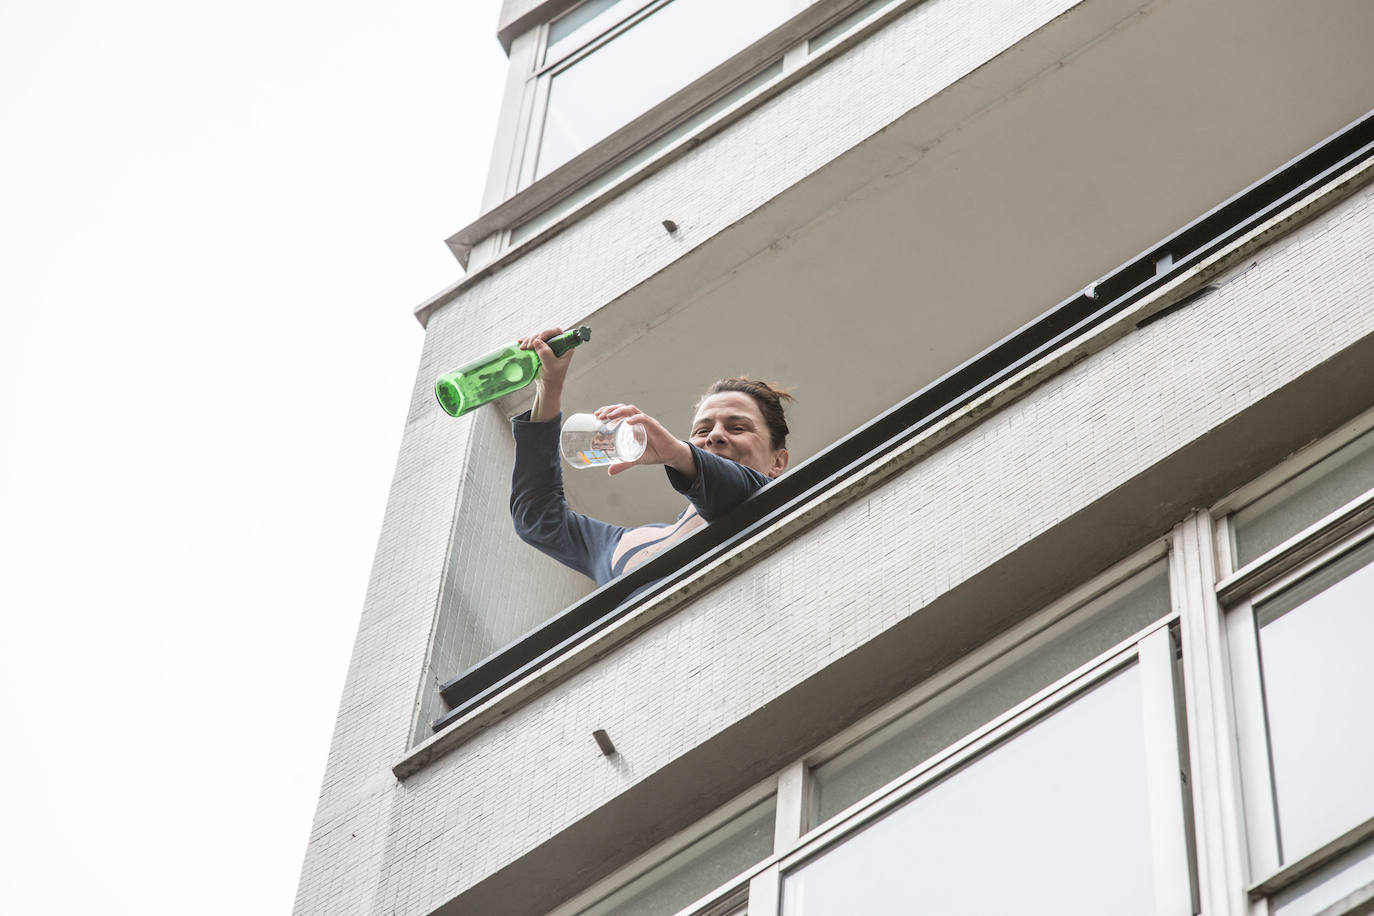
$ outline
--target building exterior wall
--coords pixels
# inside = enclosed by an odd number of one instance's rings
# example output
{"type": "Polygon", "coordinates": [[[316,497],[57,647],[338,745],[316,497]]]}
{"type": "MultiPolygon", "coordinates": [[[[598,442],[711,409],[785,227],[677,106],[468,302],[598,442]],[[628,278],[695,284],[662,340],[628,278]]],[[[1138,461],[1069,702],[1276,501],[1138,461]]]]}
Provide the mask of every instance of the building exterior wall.
{"type": "MultiPolygon", "coordinates": [[[[721,802],[845,721],[834,719],[768,735],[780,743],[750,759],[738,758],[738,725],[755,723],[760,710],[923,614],[948,614],[940,602],[983,577],[999,578],[1010,557],[1062,529],[1209,436],[1220,442],[1212,452],[1236,456],[1228,468],[1199,468],[1180,491],[1158,496],[1160,517],[1123,518],[1113,529],[1086,532],[1090,539],[1122,553],[1166,532],[1190,506],[1205,503],[1369,403],[1367,392],[1331,392],[1331,413],[1314,408],[1311,418],[1264,415],[1285,391],[1350,354],[1367,355],[1374,322],[1374,192],[1368,187],[1216,279],[1219,289],[1078,363],[992,415],[885,485],[833,514],[672,615],[399,784],[390,771],[409,743],[418,669],[428,641],[453,504],[465,481],[437,481],[423,470],[453,461],[471,424],[431,430],[424,450],[409,432],[393,495],[297,906],[299,912],[427,913],[456,897],[460,911],[494,912],[509,891],[503,875],[532,879],[551,843],[578,839],[588,855],[530,897],[544,907],[578,889],[579,883],[721,802]],[[644,821],[626,823],[624,835],[607,837],[597,815],[626,797],[646,805],[644,821]],[[1299,441],[1245,441],[1231,433],[1281,421],[1299,441]],[[622,753],[615,764],[601,757],[589,734],[607,728],[622,753]],[[673,768],[699,763],[714,741],[722,747],[715,772],[687,774],[673,768]],[[688,806],[663,788],[676,778],[699,792],[688,806]],[[649,786],[676,807],[659,811],[640,786],[649,786]]],[[[1063,560],[1053,577],[1065,590],[1118,557],[1089,552],[1063,560]]],[[[885,697],[851,697],[857,714],[885,697]]],[[[1041,582],[1029,597],[1048,598],[1052,584],[1041,582]]]]}
{"type": "MultiPolygon", "coordinates": [[[[493,321],[482,325],[480,343],[495,345],[505,340],[501,320],[537,318],[542,310],[587,313],[613,300],[751,214],[785,191],[1075,5],[1067,0],[1037,0],[1033,3],[993,2],[970,7],[955,0],[927,0],[911,10],[693,150],[495,273],[462,285],[459,307],[466,315],[490,315],[493,321]],[[684,229],[674,237],[663,234],[663,218],[674,218],[684,229]],[[868,90],[867,82],[885,80],[868,90]]],[[[828,190],[837,200],[921,157],[924,151],[898,136],[849,182],[828,190]]],[[[1106,31],[1134,5],[1111,0],[1094,8],[1093,23],[1106,31]]],[[[1066,46],[1047,50],[1044,65],[1098,36],[1075,32],[1066,46]]],[[[708,275],[727,273],[733,264],[712,264],[708,275]]],[[[730,253],[738,262],[757,252],[745,250],[730,253]]],[[[757,246],[761,251],[777,237],[757,246]]]]}
{"type": "MultiPolygon", "coordinates": [[[[1344,195],[1271,232],[1206,280],[1217,288],[1135,330],[1131,314],[1061,361],[918,442],[895,471],[820,502],[778,534],[762,536],[658,617],[651,607],[634,636],[595,642],[575,663],[541,673],[538,688],[467,721],[440,747],[430,726],[445,710],[438,686],[590,592],[590,584],[517,541],[506,512],[513,448],[503,411],[486,408],[456,423],[433,407],[433,378],[520,332],[609,313],[647,335],[692,301],[702,283],[718,283],[860,198],[884,194],[885,180],[922,162],[932,144],[1117,31],[1134,28],[1171,2],[926,0],[799,78],[711,137],[526,249],[492,263],[422,307],[426,341],[295,904],[298,914],[542,913],[784,768],[858,718],[1139,548],[1162,541],[1184,519],[1374,403],[1374,185],[1351,179],[1344,195]],[[607,759],[590,736],[603,728],[620,753],[607,759]],[[964,78],[958,105],[948,94],[964,78]]],[[[570,3],[507,0],[500,25],[533,22],[570,3]]],[[[1233,910],[1239,878],[1208,896],[1209,913],[1233,910]]],[[[1199,816],[1204,850],[1219,845],[1216,814],[1199,816]]]]}

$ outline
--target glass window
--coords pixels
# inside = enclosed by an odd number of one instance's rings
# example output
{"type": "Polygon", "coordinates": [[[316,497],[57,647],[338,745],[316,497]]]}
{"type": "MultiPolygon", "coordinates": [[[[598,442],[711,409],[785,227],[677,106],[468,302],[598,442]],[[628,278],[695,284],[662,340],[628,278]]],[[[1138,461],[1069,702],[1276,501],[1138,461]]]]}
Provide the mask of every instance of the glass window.
{"type": "Polygon", "coordinates": [[[1374,430],[1350,442],[1265,496],[1232,515],[1233,551],[1237,568],[1242,567],[1374,487],[1374,430]]]}
{"type": "Polygon", "coordinates": [[[1273,901],[1273,916],[1329,916],[1332,912],[1350,915],[1370,912],[1368,905],[1374,898],[1374,841],[1367,841],[1340,856],[1318,871],[1304,878],[1275,895],[1273,901]]]}
{"type": "Polygon", "coordinates": [[[1372,541],[1255,608],[1261,672],[1282,861],[1294,861],[1374,815],[1374,730],[1370,726],[1370,698],[1374,696],[1374,666],[1369,663],[1370,646],[1374,645],[1374,545],[1372,541]]]}
{"type": "Polygon", "coordinates": [[[687,846],[658,865],[582,912],[581,916],[668,916],[706,895],[772,854],[777,797],[773,795],[687,846]]]}
{"type": "Polygon", "coordinates": [[[1167,616],[1171,610],[1166,561],[1161,560],[1101,595],[1047,632],[1043,644],[997,670],[971,677],[814,770],[813,789],[814,823],[821,823],[1114,646],[1150,624],[1167,616]]]}
{"type": "Polygon", "coordinates": [[[947,916],[995,913],[1098,914],[1151,914],[1155,912],[1141,684],[1138,666],[1133,665],[1032,725],[849,838],[801,865],[783,879],[785,916],[844,913],[936,913],[947,916]]]}
{"type": "Polygon", "coordinates": [[[536,164],[536,178],[541,177],[684,87],[787,20],[792,12],[791,0],[752,0],[748,4],[729,0],[677,0],[660,7],[552,76],[536,164]]]}
{"type": "Polygon", "coordinates": [[[554,58],[571,46],[576,47],[576,32],[611,8],[620,4],[625,0],[587,0],[551,23],[547,43],[546,59],[554,58]]]}
{"type": "Polygon", "coordinates": [[[515,227],[511,232],[511,245],[520,244],[559,220],[605,189],[651,160],[679,140],[695,132],[712,119],[782,73],[782,60],[780,58],[761,71],[710,103],[700,111],[633,153],[625,157],[609,169],[579,187],[546,211],[515,227]]]}

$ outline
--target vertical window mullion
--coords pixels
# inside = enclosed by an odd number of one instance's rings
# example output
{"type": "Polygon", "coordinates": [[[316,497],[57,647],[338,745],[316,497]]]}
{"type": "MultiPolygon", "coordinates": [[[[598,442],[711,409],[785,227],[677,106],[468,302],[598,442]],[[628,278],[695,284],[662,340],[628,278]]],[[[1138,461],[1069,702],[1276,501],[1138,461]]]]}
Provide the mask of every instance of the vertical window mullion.
{"type": "Polygon", "coordinates": [[[1140,698],[1145,708],[1145,766],[1150,798],[1150,835],[1154,856],[1154,901],[1159,916],[1189,916],[1193,909],[1193,871],[1191,867],[1184,796],[1188,789],[1182,777],[1187,764],[1179,737],[1178,698],[1173,633],[1165,627],[1140,640],[1140,698]]]}
{"type": "Polygon", "coordinates": [[[1187,916],[1194,912],[1194,876],[1189,851],[1185,780],[1186,760],[1180,736],[1175,638],[1168,627],[1149,634],[1138,645],[1145,733],[1146,771],[1148,785],[1156,910],[1159,916],[1187,916]]]}
{"type": "Polygon", "coordinates": [[[1224,580],[1235,572],[1233,558],[1235,554],[1234,541],[1234,529],[1229,513],[1215,520],[1215,538],[1216,550],[1215,554],[1216,570],[1216,576],[1218,581],[1224,580]]]}
{"type": "Polygon", "coordinates": [[[1247,877],[1246,846],[1239,779],[1239,764],[1231,699],[1224,618],[1216,597],[1217,572],[1213,522],[1209,513],[1197,511],[1176,527],[1170,567],[1171,588],[1179,615],[1183,662],[1183,679],[1197,851],[1199,895],[1202,913],[1245,913],[1249,907],[1246,886],[1247,877]]]}
{"type": "Polygon", "coordinates": [[[529,109],[527,116],[521,118],[525,128],[521,146],[521,154],[517,170],[517,189],[526,187],[533,182],[536,171],[539,150],[543,133],[543,124],[546,116],[551,84],[551,73],[546,72],[530,80],[530,90],[527,94],[529,109]]]}
{"type": "Polygon", "coordinates": [[[531,75],[533,71],[533,63],[539,53],[542,40],[536,29],[516,37],[510,48],[508,69],[492,156],[492,163],[484,193],[482,208],[484,212],[493,209],[516,192],[519,185],[519,174],[528,138],[531,75]]]}
{"type": "Polygon", "coordinates": [[[1249,836],[1250,881],[1275,871],[1281,862],[1265,716],[1257,630],[1251,602],[1247,600],[1230,611],[1227,620],[1227,635],[1232,673],[1237,732],[1246,820],[1249,836]]]}
{"type": "Polygon", "coordinates": [[[778,862],[774,863],[753,877],[750,882],[748,900],[747,916],[778,916],[781,904],[781,870],[778,862]]]}
{"type": "Polygon", "coordinates": [[[810,807],[810,792],[811,778],[809,769],[804,760],[797,760],[782,771],[778,777],[776,817],[776,825],[773,850],[775,854],[785,853],[795,847],[808,827],[810,807]]]}

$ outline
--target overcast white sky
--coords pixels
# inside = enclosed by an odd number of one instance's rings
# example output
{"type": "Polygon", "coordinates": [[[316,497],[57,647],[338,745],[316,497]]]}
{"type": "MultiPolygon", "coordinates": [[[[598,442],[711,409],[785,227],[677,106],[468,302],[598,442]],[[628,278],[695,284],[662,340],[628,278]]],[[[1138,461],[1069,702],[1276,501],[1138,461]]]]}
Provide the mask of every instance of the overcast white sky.
{"type": "Polygon", "coordinates": [[[476,216],[506,61],[494,37],[499,0],[252,0],[226,5],[167,0],[0,0],[0,647],[0,787],[0,913],[264,914],[290,911],[423,338],[411,309],[462,276],[441,240],[476,216]]]}

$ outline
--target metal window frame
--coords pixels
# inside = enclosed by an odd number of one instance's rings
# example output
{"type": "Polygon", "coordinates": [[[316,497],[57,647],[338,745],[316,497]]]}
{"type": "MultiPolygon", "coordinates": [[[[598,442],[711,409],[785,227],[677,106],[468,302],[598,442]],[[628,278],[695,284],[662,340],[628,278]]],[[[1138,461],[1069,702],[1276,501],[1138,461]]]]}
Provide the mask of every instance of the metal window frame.
{"type": "MultiPolygon", "coordinates": [[[[863,5],[863,0],[792,0],[792,17],[722,63],[539,179],[534,178],[550,79],[555,74],[656,11],[671,0],[642,0],[641,4],[606,24],[584,43],[544,64],[548,22],[535,26],[517,37],[511,47],[512,75],[508,80],[494,162],[481,217],[446,240],[448,245],[465,269],[475,251],[477,259],[464,283],[475,279],[494,266],[535,247],[627,186],[649,174],[745,114],[888,21],[925,0],[893,0],[824,47],[810,51],[808,41],[863,5]],[[608,183],[566,214],[518,242],[512,240],[513,230],[534,220],[582,188],[599,180],[606,171],[750,78],[779,56],[784,60],[783,72],[679,142],[668,146],[617,180],[608,183]],[[510,110],[519,110],[519,124],[505,125],[510,110]]],[[[424,324],[425,311],[438,303],[428,303],[417,313],[424,324]]]]}
{"type": "MultiPolygon", "coordinates": [[[[813,847],[821,833],[809,831],[814,768],[941,695],[948,689],[1025,656],[1088,613],[1101,598],[1168,557],[1168,540],[1160,540],[1100,573],[1013,628],[977,648],[913,690],[826,741],[766,780],[659,844],[551,912],[549,916],[574,916],[638,879],[774,793],[776,800],[773,854],[679,911],[681,916],[717,916],[747,902],[749,914],[778,912],[784,864],[798,849],[813,847]]],[[[832,837],[839,822],[863,824],[891,808],[891,796],[918,779],[922,786],[932,785],[1132,664],[1140,664],[1152,836],[1156,847],[1155,874],[1160,900],[1171,901],[1159,914],[1174,916],[1195,898],[1190,819],[1187,795],[1187,754],[1178,659],[1177,614],[1172,612],[1098,654],[830,820],[823,834],[832,837]]]]}
{"type": "Polygon", "coordinates": [[[1177,644],[1172,632],[1178,621],[1172,615],[1142,630],[1124,644],[1087,663],[991,722],[951,748],[911,770],[906,776],[840,815],[808,837],[798,848],[761,868],[751,887],[750,916],[780,914],[782,882],[786,876],[923,792],[930,789],[1126,669],[1138,665],[1141,674],[1142,722],[1146,744],[1146,788],[1150,809],[1152,861],[1158,916],[1189,916],[1194,912],[1188,835],[1181,694],[1176,668],[1177,644]],[[760,905],[756,910],[752,891],[757,887],[760,905]]]}
{"type": "Polygon", "coordinates": [[[1182,671],[1196,856],[1198,908],[1201,913],[1259,916],[1267,911],[1248,899],[1244,892],[1250,870],[1241,783],[1226,618],[1215,594],[1219,562],[1226,556],[1218,552],[1211,513],[1203,511],[1191,514],[1175,528],[1171,567],[1172,587],[1181,621],[1182,671]]]}
{"type": "MultiPolygon", "coordinates": [[[[1374,519],[1374,489],[1371,489],[1278,545],[1237,571],[1225,576],[1216,585],[1219,602],[1224,606],[1230,606],[1248,597],[1260,602],[1269,595],[1308,575],[1313,567],[1323,565],[1331,559],[1330,550],[1345,552],[1370,536],[1368,532],[1361,533],[1374,519]]],[[[1227,532],[1231,528],[1228,515],[1227,532]]]]}
{"type": "Polygon", "coordinates": [[[699,102],[661,129],[648,134],[643,141],[630,146],[592,174],[574,183],[566,191],[499,232],[499,251],[514,249],[554,234],[600,203],[642,179],[645,174],[684,150],[690,148],[756,104],[758,97],[786,77],[790,67],[785,54],[760,59],[759,64],[719,90],[703,95],[699,102]],[[703,117],[702,122],[690,131],[669,140],[679,127],[697,117],[703,117]],[[731,95],[762,77],[761,81],[743,96],[730,100],[731,95]],[[648,150],[642,162],[625,165],[648,150]]]}
{"type": "MultiPolygon", "coordinates": [[[[676,855],[766,800],[771,796],[777,801],[777,812],[781,812],[782,800],[779,785],[780,777],[776,776],[759,783],[709,813],[690,826],[672,835],[550,912],[547,916],[576,916],[647,875],[676,855]]],[[[746,895],[741,891],[748,885],[745,877],[753,872],[752,868],[709,892],[682,910],[703,916],[713,916],[743,902],[746,895]]],[[[775,813],[775,823],[781,818],[775,813]]]]}
{"type": "MultiPolygon", "coordinates": [[[[816,771],[891,728],[917,724],[926,716],[943,708],[947,699],[956,702],[965,691],[1001,677],[1006,670],[1055,641],[1063,632],[1080,624],[1100,610],[1100,602],[1112,592],[1167,558],[1167,541],[1160,540],[1110,568],[992,640],[968,653],[905,694],[819,745],[804,758],[809,781],[816,781],[816,771]]],[[[1061,676],[1031,697],[1076,677],[1106,658],[1139,641],[1141,635],[1176,621],[1176,613],[1165,616],[1061,676]]],[[[858,809],[886,791],[889,786],[881,786],[828,820],[844,816],[847,811],[858,809]]],[[[809,807],[806,813],[806,831],[823,825],[809,807]]],[[[1011,715],[1029,699],[985,723],[985,729],[1011,715]]],[[[948,752],[947,748],[933,756],[937,757],[948,752]]]]}
{"type": "MultiPolygon", "coordinates": [[[[554,78],[635,27],[676,0],[639,0],[638,5],[626,4],[626,8],[613,7],[581,28],[588,31],[582,40],[549,58],[549,34],[553,21],[539,25],[538,52],[526,94],[532,101],[532,109],[523,115],[526,121],[523,142],[518,152],[517,180],[510,193],[529,186],[542,177],[537,175],[539,154],[546,128],[548,102],[554,78]]],[[[813,39],[863,9],[867,2],[842,2],[839,11],[820,27],[811,29],[804,38],[789,44],[781,56],[783,67],[779,79],[797,70],[826,49],[892,13],[905,0],[881,0],[881,7],[854,21],[824,45],[811,48],[813,39]]],[[[668,131],[676,124],[695,115],[733,87],[751,78],[748,73],[702,93],[700,100],[673,117],[672,121],[607,161],[604,168],[576,184],[569,194],[597,181],[601,173],[668,131]]],[[[514,232],[537,218],[545,211],[537,211],[503,229],[499,248],[514,247],[514,232]]],[[[719,120],[727,119],[737,109],[750,105],[747,98],[728,108],[682,141],[694,143],[698,134],[709,132],[719,120]]],[[[792,17],[823,0],[791,0],[792,17]]],[[[761,55],[749,74],[763,68],[777,56],[761,55]]],[[[771,87],[759,86],[750,96],[761,95],[771,87]]],[[[659,154],[667,157],[678,144],[673,143],[659,154]]],[[[520,244],[544,234],[536,231],[520,244]]],[[[689,90],[710,74],[688,84],[689,90]]],[[[592,194],[585,203],[590,205],[599,194],[592,194]]],[[[636,168],[623,178],[627,179],[641,171],[636,168]]],[[[620,185],[621,181],[607,183],[607,189],[620,185]]],[[[749,53],[748,47],[736,57],[749,53]]],[[[638,119],[637,114],[626,126],[638,119]]]]}
{"type": "MultiPolygon", "coordinates": [[[[624,10],[614,7],[606,11],[607,20],[598,24],[599,17],[589,22],[584,28],[597,27],[581,43],[570,47],[553,59],[548,59],[548,39],[551,22],[538,26],[538,49],[534,70],[528,75],[525,96],[531,101],[524,132],[524,142],[518,153],[515,190],[527,187],[536,181],[539,155],[546,129],[546,120],[553,79],[563,72],[601,50],[608,44],[637,26],[675,0],[639,0],[638,4],[628,4],[624,10]],[[618,11],[621,16],[610,18],[610,14],[618,11]]],[[[504,239],[509,240],[509,228],[504,239]]]]}
{"type": "Polygon", "coordinates": [[[1217,585],[1218,601],[1224,609],[1235,712],[1237,746],[1249,866],[1245,892],[1252,901],[1267,906],[1267,898],[1317,871],[1343,853],[1374,836],[1374,815],[1318,848],[1285,863],[1277,819],[1277,800],[1275,796],[1255,607],[1317,573],[1374,540],[1374,489],[1277,547],[1217,585]]]}
{"type": "Polygon", "coordinates": [[[550,55],[551,45],[549,40],[554,23],[572,14],[582,3],[577,4],[538,26],[540,51],[530,76],[537,77],[574,55],[581,56],[585,52],[610,40],[612,33],[617,34],[632,26],[626,22],[633,18],[636,22],[645,17],[641,15],[647,7],[652,6],[656,9],[674,0],[621,0],[569,34],[568,39],[579,39],[554,56],[550,55]]]}
{"type": "Polygon", "coordinates": [[[1304,447],[1254,480],[1238,488],[1211,506],[1211,513],[1218,523],[1225,517],[1246,509],[1267,497],[1338,451],[1374,429],[1374,409],[1370,409],[1344,424],[1339,428],[1304,447]]]}

